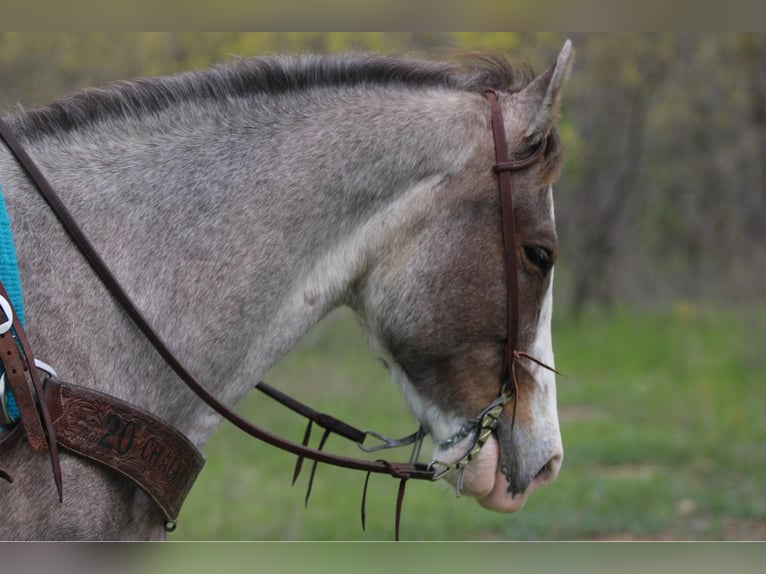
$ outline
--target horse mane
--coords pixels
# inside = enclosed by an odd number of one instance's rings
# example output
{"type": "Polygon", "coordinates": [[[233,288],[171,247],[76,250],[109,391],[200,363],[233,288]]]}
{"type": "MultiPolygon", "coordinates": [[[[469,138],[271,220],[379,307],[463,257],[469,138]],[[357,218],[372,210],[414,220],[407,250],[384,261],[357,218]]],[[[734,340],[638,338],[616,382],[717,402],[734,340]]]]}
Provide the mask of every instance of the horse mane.
{"type": "Polygon", "coordinates": [[[532,80],[531,70],[527,66],[514,67],[502,56],[491,54],[465,54],[455,64],[425,60],[363,54],[347,54],[330,56],[303,55],[245,58],[199,71],[181,73],[169,76],[115,82],[104,87],[86,89],[42,107],[27,111],[16,118],[26,137],[31,138],[71,131],[105,120],[136,117],[158,112],[183,102],[239,98],[257,94],[274,95],[325,87],[375,86],[440,87],[477,92],[486,88],[516,92],[532,80]]]}

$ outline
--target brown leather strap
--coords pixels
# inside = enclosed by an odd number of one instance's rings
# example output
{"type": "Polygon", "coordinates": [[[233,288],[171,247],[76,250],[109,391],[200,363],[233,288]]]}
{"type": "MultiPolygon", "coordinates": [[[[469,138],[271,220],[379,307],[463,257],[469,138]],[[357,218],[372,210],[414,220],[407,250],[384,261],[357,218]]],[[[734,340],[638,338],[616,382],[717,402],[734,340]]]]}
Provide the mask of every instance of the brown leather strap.
{"type": "Polygon", "coordinates": [[[295,412],[316,423],[323,428],[334,433],[342,436],[356,443],[363,443],[367,435],[364,431],[358,429],[328,414],[320,412],[261,381],[256,384],[256,388],[271,398],[282,404],[295,412]]]}
{"type": "Polygon", "coordinates": [[[65,449],[105,465],[134,481],[154,499],[169,521],[176,521],[183,503],[205,462],[204,457],[184,435],[160,419],[116,398],[79,386],[47,379],[45,383],[44,401],[51,413],[59,445],[65,449]]]}
{"type": "Polygon", "coordinates": [[[514,162],[509,161],[508,149],[502,112],[495,90],[488,89],[483,92],[491,108],[492,128],[495,147],[496,163],[492,168],[497,175],[502,207],[502,217],[504,248],[504,260],[507,290],[507,339],[505,353],[505,377],[510,377],[513,369],[513,365],[518,343],[519,307],[517,257],[517,248],[511,179],[511,172],[527,167],[539,159],[546,149],[547,139],[546,137],[531,155],[514,162]]]}
{"type": "MultiPolygon", "coordinates": [[[[48,450],[59,500],[63,503],[63,482],[56,442],[55,432],[47,408],[39,399],[42,395],[42,388],[31,347],[19,319],[18,314],[14,310],[12,325],[16,341],[9,331],[0,340],[1,354],[5,372],[18,406],[24,428],[29,442],[33,449],[39,451],[48,450]],[[31,388],[27,381],[25,371],[31,380],[31,388]],[[16,359],[21,363],[23,369],[19,370],[16,359]],[[16,340],[21,347],[23,354],[19,350],[16,340]],[[10,364],[6,365],[6,359],[10,360],[10,364]],[[33,387],[35,396],[30,392],[33,387]]],[[[0,295],[12,306],[8,294],[0,280],[0,295]]]]}
{"type": "Polygon", "coordinates": [[[47,451],[48,445],[40,417],[35,404],[35,398],[32,388],[25,375],[26,367],[23,362],[15,340],[10,332],[0,334],[0,354],[7,383],[11,389],[20,413],[21,422],[31,447],[37,451],[47,451]]]}

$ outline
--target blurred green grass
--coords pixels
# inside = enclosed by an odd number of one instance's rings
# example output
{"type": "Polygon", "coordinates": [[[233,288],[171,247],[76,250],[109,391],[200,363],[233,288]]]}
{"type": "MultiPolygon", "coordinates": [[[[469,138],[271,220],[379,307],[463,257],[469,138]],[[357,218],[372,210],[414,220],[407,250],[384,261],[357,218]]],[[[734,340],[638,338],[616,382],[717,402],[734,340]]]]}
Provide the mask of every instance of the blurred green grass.
{"type": "MultiPolygon", "coordinates": [[[[559,407],[565,450],[564,466],[556,482],[534,493],[521,513],[506,515],[489,512],[467,497],[456,499],[448,485],[411,481],[407,488],[402,519],[402,540],[713,539],[766,539],[766,392],[763,387],[766,371],[766,307],[700,308],[682,301],[669,309],[650,311],[622,309],[610,313],[592,312],[578,318],[556,317],[553,327],[557,366],[568,375],[558,380],[559,407]]],[[[174,540],[392,540],[397,480],[373,475],[368,492],[366,532],[361,532],[359,510],[364,474],[319,465],[308,510],[302,505],[309,468],[307,463],[296,486],[290,487],[294,457],[249,438],[225,424],[205,449],[208,461],[184,507],[174,540]]],[[[313,406],[356,425],[399,437],[415,428],[401,396],[365,344],[362,332],[347,310],[331,314],[303,338],[302,342],[265,377],[266,381],[313,406]]],[[[237,410],[265,426],[299,442],[305,426],[301,419],[254,391],[240,403],[237,410]]],[[[328,450],[358,456],[357,448],[338,437],[331,437],[328,450]]],[[[402,461],[410,454],[404,450],[388,455],[402,461]]]]}

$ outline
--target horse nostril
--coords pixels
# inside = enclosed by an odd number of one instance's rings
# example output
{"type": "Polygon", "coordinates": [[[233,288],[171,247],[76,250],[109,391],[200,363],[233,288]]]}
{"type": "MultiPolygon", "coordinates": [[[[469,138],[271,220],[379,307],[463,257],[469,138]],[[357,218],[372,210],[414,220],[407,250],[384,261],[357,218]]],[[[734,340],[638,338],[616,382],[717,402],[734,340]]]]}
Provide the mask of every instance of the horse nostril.
{"type": "Polygon", "coordinates": [[[556,452],[538,472],[535,477],[535,480],[541,484],[545,484],[555,479],[558,474],[561,464],[563,456],[560,452],[556,452]]]}

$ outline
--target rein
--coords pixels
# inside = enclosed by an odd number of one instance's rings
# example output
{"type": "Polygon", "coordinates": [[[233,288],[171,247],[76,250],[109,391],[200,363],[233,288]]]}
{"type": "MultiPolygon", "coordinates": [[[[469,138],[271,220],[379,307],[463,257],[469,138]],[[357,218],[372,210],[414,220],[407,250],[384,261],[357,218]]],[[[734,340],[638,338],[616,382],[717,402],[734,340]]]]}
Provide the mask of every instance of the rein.
{"type": "MultiPolygon", "coordinates": [[[[249,422],[216,399],[182,364],[148,322],[79,227],[71,214],[7,125],[0,119],[0,136],[88,263],[112,296],[177,376],[202,400],[224,418],[249,435],[298,456],[293,478],[294,483],[306,458],[314,461],[306,497],[307,503],[317,462],[366,472],[361,511],[364,529],[367,484],[371,473],[387,474],[400,480],[396,508],[396,537],[398,541],[401,510],[406,481],[410,479],[436,480],[452,469],[459,470],[458,495],[464,468],[476,455],[494,430],[503,408],[518,392],[515,370],[516,361],[527,354],[516,351],[519,307],[515,232],[510,172],[528,167],[542,156],[546,147],[545,139],[531,155],[519,161],[509,162],[502,114],[495,91],[484,91],[491,109],[496,162],[493,168],[498,177],[501,197],[508,309],[508,336],[505,351],[503,384],[498,398],[447,442],[455,444],[473,432],[475,436],[470,447],[456,463],[433,461],[427,464],[416,461],[425,432],[422,428],[412,435],[396,440],[387,439],[371,431],[363,431],[309,407],[261,382],[255,387],[309,420],[302,443],[287,440],[249,422]],[[333,432],[351,440],[367,451],[415,443],[412,460],[406,463],[352,458],[322,451],[326,440],[333,432]],[[325,429],[317,449],[308,446],[313,424],[325,429]],[[381,446],[366,447],[362,444],[368,435],[383,441],[381,446]]],[[[21,424],[0,434],[0,454],[6,444],[15,443],[21,426],[36,450],[49,450],[60,501],[63,497],[57,445],[110,466],[136,482],[154,498],[166,516],[166,530],[173,531],[181,505],[204,461],[204,457],[170,425],[121,401],[89,390],[48,379],[40,385],[30,348],[20,325],[15,320],[13,340],[21,344],[0,344],[3,365],[9,372],[5,354],[22,361],[23,370],[32,382],[11,386],[18,403],[28,405],[21,424]],[[82,452],[84,446],[67,442],[68,424],[77,425],[77,420],[67,421],[67,415],[84,402],[89,405],[98,405],[108,428],[110,420],[117,421],[100,439],[110,438],[109,460],[100,459],[92,452],[82,452]],[[187,467],[187,478],[179,477],[181,470],[170,472],[173,462],[167,462],[167,451],[148,448],[150,437],[141,437],[142,424],[152,432],[162,432],[180,454],[178,465],[187,467]],[[143,482],[131,474],[133,465],[153,460],[159,474],[143,482]],[[139,437],[144,440],[139,454],[132,445],[139,443],[139,437]]],[[[13,479],[11,474],[0,468],[0,477],[13,479]]]]}

